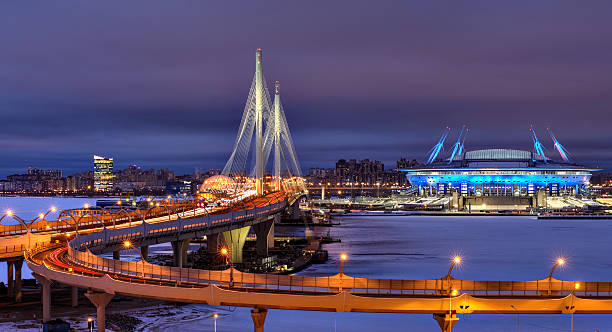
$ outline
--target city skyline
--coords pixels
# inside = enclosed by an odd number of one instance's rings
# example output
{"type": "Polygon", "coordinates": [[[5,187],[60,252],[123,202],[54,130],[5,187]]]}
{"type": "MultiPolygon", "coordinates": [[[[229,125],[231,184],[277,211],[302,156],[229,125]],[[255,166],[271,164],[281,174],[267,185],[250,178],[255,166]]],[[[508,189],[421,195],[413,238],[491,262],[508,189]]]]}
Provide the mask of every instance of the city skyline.
{"type": "MultiPolygon", "coordinates": [[[[603,1],[586,8],[567,2],[554,2],[554,15],[548,15],[551,7],[535,5],[485,4],[440,5],[384,4],[372,9],[366,2],[354,2],[350,9],[340,4],[330,4],[324,13],[303,4],[282,4],[272,7],[244,4],[239,11],[227,4],[206,5],[179,3],[168,6],[159,2],[139,7],[140,16],[132,18],[108,4],[44,4],[31,9],[21,4],[1,4],[8,17],[0,23],[0,40],[6,49],[0,56],[0,105],[6,123],[0,136],[0,148],[7,156],[0,163],[0,177],[21,172],[27,167],[60,168],[70,174],[88,168],[91,154],[114,156],[120,168],[136,163],[155,168],[171,168],[180,173],[222,168],[229,156],[253,71],[252,53],[259,46],[265,52],[266,83],[281,80],[284,106],[303,170],[332,164],[337,158],[377,159],[389,164],[402,157],[423,161],[446,125],[458,130],[464,123],[471,129],[464,146],[469,150],[498,146],[530,150],[529,126],[533,125],[543,137],[549,126],[576,160],[591,167],[612,168],[612,152],[607,145],[612,137],[605,120],[612,103],[610,47],[601,41],[609,39],[611,24],[606,15],[612,5],[603,1]],[[265,13],[278,24],[260,23],[253,18],[265,13]],[[73,15],[59,15],[69,8],[73,15]],[[27,54],[46,54],[38,58],[27,54]]],[[[544,144],[552,152],[550,139],[542,138],[544,144]]]]}

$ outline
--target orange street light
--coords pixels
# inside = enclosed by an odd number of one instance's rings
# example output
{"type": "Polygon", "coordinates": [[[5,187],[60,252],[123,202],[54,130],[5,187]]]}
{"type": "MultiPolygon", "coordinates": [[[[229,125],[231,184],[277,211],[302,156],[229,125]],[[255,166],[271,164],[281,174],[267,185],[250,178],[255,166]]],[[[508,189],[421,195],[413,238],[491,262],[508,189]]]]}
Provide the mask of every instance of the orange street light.
{"type": "Polygon", "coordinates": [[[214,313],[213,315],[214,321],[214,332],[218,331],[217,330],[216,325],[217,327],[217,318],[219,317],[218,313],[214,313]]]}
{"type": "Polygon", "coordinates": [[[453,259],[452,264],[451,264],[447,274],[447,277],[450,277],[451,273],[453,269],[456,264],[460,264],[462,260],[463,259],[459,256],[455,256],[453,259]]]}
{"type": "Polygon", "coordinates": [[[552,268],[548,277],[551,278],[552,278],[553,273],[558,266],[561,265],[561,266],[565,264],[565,259],[563,258],[558,258],[556,261],[556,262],[552,268]]]}
{"type": "Polygon", "coordinates": [[[343,267],[344,263],[348,258],[347,254],[345,253],[341,253],[340,258],[341,263],[340,264],[340,274],[344,273],[343,272],[343,267]]]}
{"type": "Polygon", "coordinates": [[[230,269],[230,287],[233,287],[233,263],[230,256],[229,251],[226,247],[222,247],[224,248],[221,248],[220,252],[226,259],[226,265],[229,259],[230,269]]]}
{"type": "Polygon", "coordinates": [[[123,242],[123,246],[128,249],[130,249],[130,248],[135,250],[138,252],[140,256],[142,261],[144,262],[146,261],[142,253],[137,247],[132,245],[131,241],[127,240],[123,242]]]}

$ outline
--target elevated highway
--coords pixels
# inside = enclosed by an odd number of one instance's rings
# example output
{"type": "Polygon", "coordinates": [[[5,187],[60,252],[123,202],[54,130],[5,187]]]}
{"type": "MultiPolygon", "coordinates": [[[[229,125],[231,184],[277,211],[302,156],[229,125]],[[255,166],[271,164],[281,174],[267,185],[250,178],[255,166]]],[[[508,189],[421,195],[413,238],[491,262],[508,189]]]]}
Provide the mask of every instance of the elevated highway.
{"type": "Polygon", "coordinates": [[[202,270],[154,265],[143,261],[135,262],[120,261],[97,256],[88,251],[80,251],[73,248],[79,245],[74,241],[67,247],[34,250],[27,255],[27,263],[43,286],[43,319],[50,319],[49,283],[53,281],[88,289],[88,296],[98,307],[98,327],[103,326],[105,301],[97,302],[96,298],[110,299],[117,294],[173,301],[219,305],[253,307],[255,331],[262,331],[266,308],[280,309],[348,312],[397,313],[432,313],[441,326],[442,331],[449,331],[458,319],[457,314],[592,314],[612,314],[612,282],[563,281],[551,277],[538,280],[524,281],[477,281],[456,279],[450,276],[437,279],[421,280],[358,278],[342,274],[318,277],[272,275],[247,273],[232,269],[221,271],[202,270]]]}
{"type": "Polygon", "coordinates": [[[97,306],[99,331],[103,331],[106,304],[117,294],[182,302],[251,307],[255,331],[263,331],[266,309],[316,310],[321,311],[390,313],[431,313],[443,331],[450,331],[458,319],[457,314],[594,314],[612,314],[612,282],[567,281],[554,279],[551,274],[548,278],[526,281],[479,281],[455,279],[449,274],[439,279],[416,280],[361,278],[340,274],[318,277],[291,276],[245,273],[232,269],[216,271],[154,265],[145,261],[129,262],[101,257],[95,254],[115,250],[126,240],[142,245],[161,239],[181,239],[184,233],[196,236],[212,234],[230,228],[265,222],[288,204],[285,196],[271,197],[261,198],[239,208],[190,219],[183,218],[152,224],[145,222],[130,227],[106,229],[74,238],[67,245],[57,244],[34,247],[26,253],[26,262],[42,286],[43,308],[43,320],[51,319],[50,286],[53,281],[88,290],[86,296],[97,306]]]}
{"type": "Polygon", "coordinates": [[[233,203],[232,208],[224,207],[206,208],[197,200],[151,201],[149,209],[115,209],[111,210],[87,208],[63,211],[56,220],[37,220],[26,222],[17,217],[22,222],[18,225],[0,225],[0,259],[7,262],[9,296],[13,296],[16,302],[21,301],[21,270],[24,252],[48,247],[54,243],[74,239],[85,243],[97,253],[113,251],[114,258],[119,259],[122,240],[132,239],[146,257],[149,244],[172,242],[174,251],[175,265],[181,267],[186,260],[186,252],[190,240],[207,236],[209,247],[215,250],[222,240],[231,248],[231,259],[235,262],[241,262],[243,245],[251,226],[255,227],[259,255],[266,256],[268,248],[273,246],[273,218],[287,208],[288,198],[294,201],[301,195],[290,191],[289,195],[282,191],[272,193],[256,198],[247,198],[233,203]]]}

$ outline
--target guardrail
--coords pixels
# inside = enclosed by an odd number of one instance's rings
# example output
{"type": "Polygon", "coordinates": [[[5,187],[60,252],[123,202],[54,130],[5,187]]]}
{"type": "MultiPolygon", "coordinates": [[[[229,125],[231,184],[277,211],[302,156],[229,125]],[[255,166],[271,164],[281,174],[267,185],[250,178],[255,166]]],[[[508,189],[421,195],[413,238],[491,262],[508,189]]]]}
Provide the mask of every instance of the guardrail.
{"type": "Polygon", "coordinates": [[[105,274],[128,277],[130,282],[143,283],[168,283],[183,287],[204,287],[211,284],[258,290],[268,290],[288,292],[310,292],[333,293],[342,290],[355,294],[398,295],[409,295],[448,296],[451,290],[476,296],[524,296],[528,297],[549,295],[562,296],[571,294],[592,297],[608,297],[612,295],[612,282],[586,282],[566,281],[548,278],[528,281],[482,281],[464,280],[445,277],[439,279],[417,280],[358,278],[342,274],[320,277],[295,276],[247,273],[232,269],[219,271],[161,266],[142,262],[130,262],[110,259],[97,256],[88,251],[83,252],[69,248],[67,254],[68,259],[74,264],[105,274]]]}
{"type": "Polygon", "coordinates": [[[63,211],[56,220],[42,220],[30,222],[27,227],[23,224],[7,225],[0,225],[0,236],[5,236],[25,234],[29,231],[33,233],[53,231],[74,231],[78,228],[90,226],[98,226],[102,225],[107,226],[123,224],[128,222],[160,217],[196,209],[197,207],[197,202],[189,200],[190,201],[167,201],[155,202],[151,201],[152,205],[147,209],[101,209],[87,208],[63,211]]]}
{"type": "Polygon", "coordinates": [[[175,235],[186,232],[204,231],[213,227],[224,226],[229,226],[264,215],[276,213],[282,210],[287,205],[285,196],[273,196],[266,206],[258,206],[255,202],[252,208],[247,208],[240,210],[233,210],[229,212],[218,214],[208,214],[201,217],[194,217],[186,219],[180,217],[173,220],[152,224],[143,221],[140,225],[122,228],[116,228],[110,229],[106,227],[101,231],[84,235],[77,235],[75,239],[70,242],[70,247],[77,250],[94,249],[92,250],[102,249],[106,246],[120,244],[127,240],[137,242],[141,239],[156,237],[175,235]]]}

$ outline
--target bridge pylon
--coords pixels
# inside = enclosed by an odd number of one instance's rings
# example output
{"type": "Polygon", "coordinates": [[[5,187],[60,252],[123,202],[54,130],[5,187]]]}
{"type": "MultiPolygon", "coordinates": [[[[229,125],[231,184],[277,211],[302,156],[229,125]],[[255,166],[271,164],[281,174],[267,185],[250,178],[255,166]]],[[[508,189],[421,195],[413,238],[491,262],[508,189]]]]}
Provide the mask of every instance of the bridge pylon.
{"type": "Polygon", "coordinates": [[[266,165],[273,147],[274,153],[273,173],[275,190],[281,190],[282,165],[285,164],[288,176],[301,176],[300,166],[297,160],[291,135],[280,99],[280,84],[277,80],[274,84],[274,101],[273,108],[262,69],[262,49],[256,49],[256,69],[233,150],[221,174],[230,176],[235,175],[242,176],[246,175],[247,163],[251,146],[252,137],[255,136],[255,166],[249,174],[255,178],[255,188],[258,195],[264,194],[266,165]]]}

